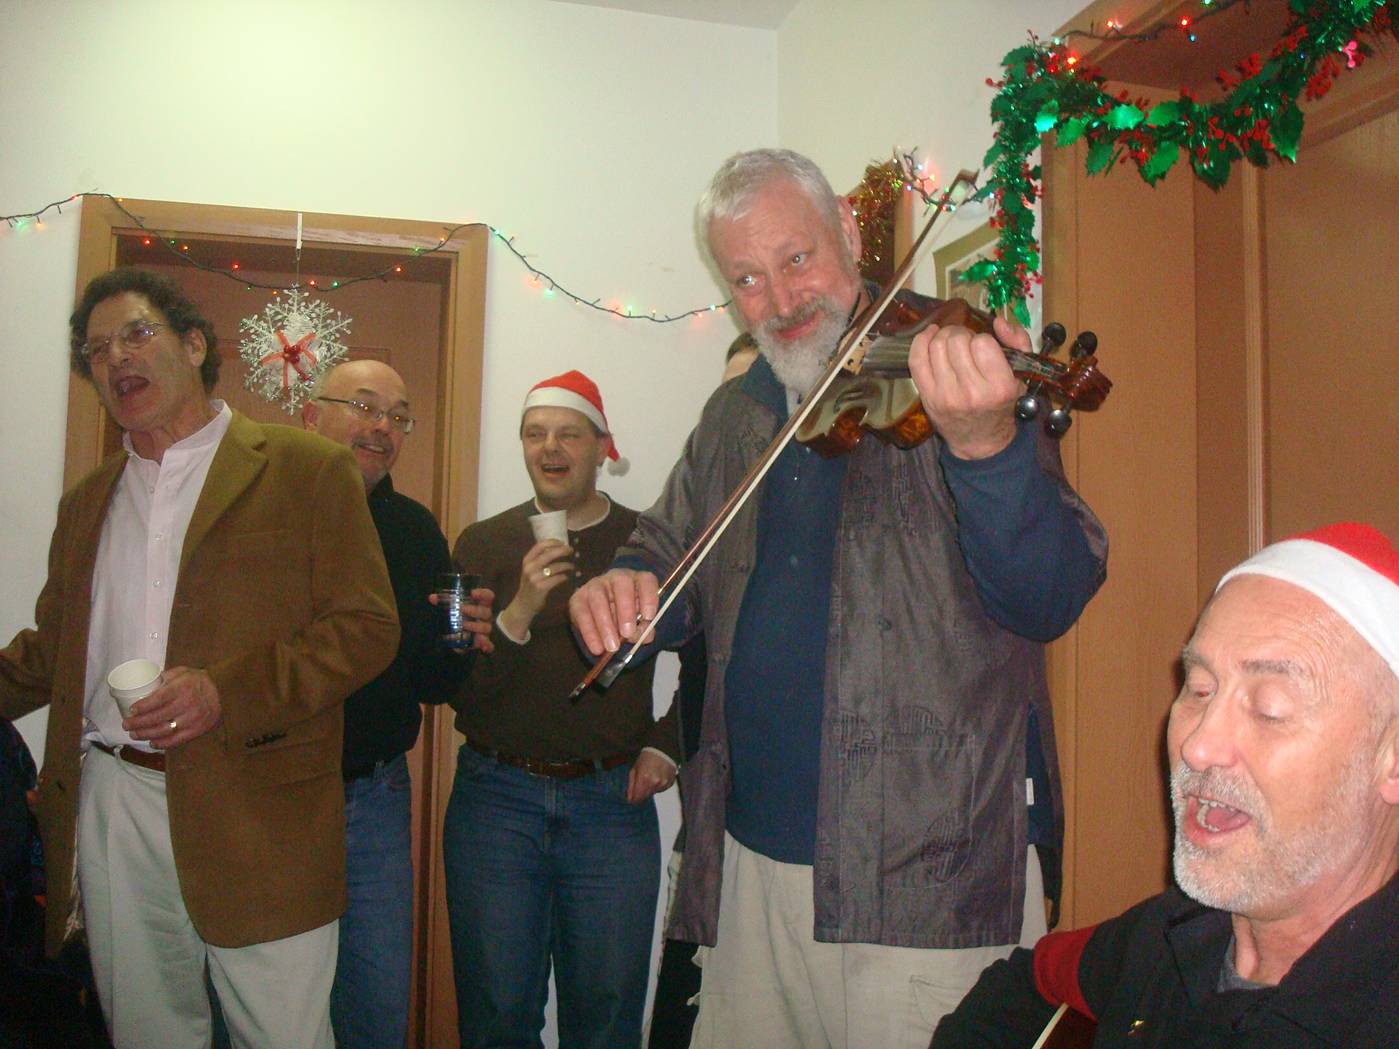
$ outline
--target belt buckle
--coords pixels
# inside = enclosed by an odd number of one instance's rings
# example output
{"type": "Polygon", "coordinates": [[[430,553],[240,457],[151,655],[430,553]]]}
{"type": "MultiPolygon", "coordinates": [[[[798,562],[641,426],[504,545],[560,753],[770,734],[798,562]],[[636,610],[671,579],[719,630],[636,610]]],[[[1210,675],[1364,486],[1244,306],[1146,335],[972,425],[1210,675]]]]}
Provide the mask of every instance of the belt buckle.
{"type": "Polygon", "coordinates": [[[579,769],[577,760],[566,760],[558,761],[538,759],[532,759],[533,768],[527,770],[535,774],[552,779],[576,779],[581,777],[584,773],[579,769]]]}

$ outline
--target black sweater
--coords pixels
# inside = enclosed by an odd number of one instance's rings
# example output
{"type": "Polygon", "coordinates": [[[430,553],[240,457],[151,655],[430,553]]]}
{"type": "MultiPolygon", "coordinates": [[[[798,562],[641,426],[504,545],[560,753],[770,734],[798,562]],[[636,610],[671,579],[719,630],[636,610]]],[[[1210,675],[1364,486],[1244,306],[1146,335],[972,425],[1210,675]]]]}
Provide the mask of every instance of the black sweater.
{"type": "Polygon", "coordinates": [[[388,475],[368,494],[369,509],[383,548],[401,627],[401,639],[396,657],[384,672],[346,699],[343,768],[348,776],[364,771],[378,761],[389,760],[411,749],[421,726],[420,704],[438,704],[451,699],[469,670],[474,654],[454,654],[440,644],[441,627],[436,608],[427,599],[436,588],[438,573],[453,570],[445,539],[427,507],[395,491],[388,475]]]}

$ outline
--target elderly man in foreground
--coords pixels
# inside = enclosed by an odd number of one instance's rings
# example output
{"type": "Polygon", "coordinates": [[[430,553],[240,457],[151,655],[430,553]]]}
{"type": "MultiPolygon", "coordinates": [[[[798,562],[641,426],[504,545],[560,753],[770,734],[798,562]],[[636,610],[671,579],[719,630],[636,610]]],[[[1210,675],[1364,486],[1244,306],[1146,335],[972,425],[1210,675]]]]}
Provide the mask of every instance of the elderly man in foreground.
{"type": "Polygon", "coordinates": [[[955,1013],[938,1026],[933,1047],[1029,1047],[1059,1002],[1098,1021],[1094,1047],[1200,1047],[1392,1049],[1399,1041],[1399,609],[1399,554],[1383,535],[1365,526],[1345,524],[1274,544],[1225,575],[1184,652],[1184,684],[1171,710],[1168,740],[1176,831],[1174,888],[1095,928],[1055,934],[991,967],[955,1013]]]}

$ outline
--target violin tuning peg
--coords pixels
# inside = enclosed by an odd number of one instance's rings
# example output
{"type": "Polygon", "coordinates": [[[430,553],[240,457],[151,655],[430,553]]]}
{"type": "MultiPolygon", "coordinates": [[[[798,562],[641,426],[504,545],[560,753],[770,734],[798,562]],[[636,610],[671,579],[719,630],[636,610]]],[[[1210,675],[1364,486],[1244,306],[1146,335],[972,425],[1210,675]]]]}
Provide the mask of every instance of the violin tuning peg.
{"type": "Polygon", "coordinates": [[[1066,338],[1067,332],[1063,325],[1058,322],[1052,322],[1045,326],[1042,332],[1040,354],[1047,355],[1060,347],[1066,338]]]}
{"type": "Polygon", "coordinates": [[[1034,393],[1028,392],[1017,399],[1015,403],[1015,416],[1022,421],[1029,421],[1035,419],[1041,411],[1041,399],[1034,393]]]}
{"type": "Polygon", "coordinates": [[[1062,437],[1072,425],[1072,419],[1069,409],[1056,407],[1048,415],[1045,422],[1046,429],[1053,437],[1062,437]]]}
{"type": "Polygon", "coordinates": [[[1095,354],[1098,346],[1098,338],[1094,332],[1086,330],[1078,335],[1070,351],[1070,358],[1076,360],[1095,354]]]}

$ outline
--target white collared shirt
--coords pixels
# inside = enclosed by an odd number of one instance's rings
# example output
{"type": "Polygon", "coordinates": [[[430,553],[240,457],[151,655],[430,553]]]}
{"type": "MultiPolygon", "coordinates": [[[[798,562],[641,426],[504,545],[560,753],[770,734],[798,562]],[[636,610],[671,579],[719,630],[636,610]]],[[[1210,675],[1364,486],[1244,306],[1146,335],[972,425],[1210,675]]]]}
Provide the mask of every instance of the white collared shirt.
{"type": "Polygon", "coordinates": [[[106,685],[106,676],[114,666],[141,656],[164,668],[169,626],[184,539],[213,458],[232,420],[231,411],[223,401],[210,401],[215,417],[197,432],[167,447],[159,463],[136,454],[128,434],[122,437],[128,458],[103,522],[93,578],[85,691],[83,740],[99,739],[110,746],[122,745],[152,751],[149,743],[133,741],[121,726],[122,716],[106,685]]]}

